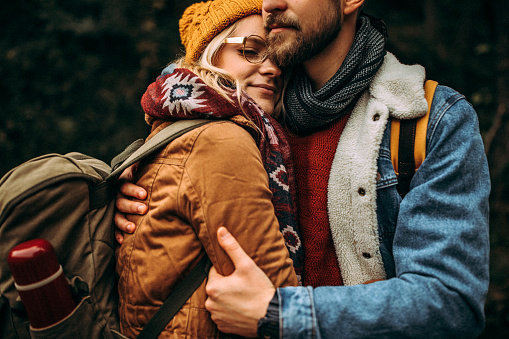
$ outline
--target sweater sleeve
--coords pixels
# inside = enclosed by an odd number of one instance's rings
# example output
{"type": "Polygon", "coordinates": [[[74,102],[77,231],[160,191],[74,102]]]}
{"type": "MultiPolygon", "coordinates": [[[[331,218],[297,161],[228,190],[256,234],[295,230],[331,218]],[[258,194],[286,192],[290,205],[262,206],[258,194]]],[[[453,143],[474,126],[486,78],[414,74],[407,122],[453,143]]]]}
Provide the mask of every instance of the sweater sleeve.
{"type": "Polygon", "coordinates": [[[223,275],[231,274],[234,269],[233,264],[217,242],[217,229],[224,225],[235,237],[246,252],[268,276],[275,286],[297,285],[297,279],[283,239],[271,200],[272,194],[268,185],[268,176],[263,166],[260,153],[252,136],[243,128],[231,122],[224,121],[207,125],[196,139],[191,153],[185,164],[185,169],[182,180],[181,199],[178,204],[181,212],[191,223],[216,269],[223,275]]]}
{"type": "Polygon", "coordinates": [[[478,336],[484,327],[484,304],[488,288],[489,274],[488,198],[490,189],[489,172],[475,112],[461,94],[443,92],[438,94],[437,112],[430,121],[428,131],[428,153],[424,162],[413,178],[410,191],[400,205],[393,247],[396,277],[366,285],[315,288],[293,287],[279,289],[282,314],[283,338],[444,338],[448,337],[465,338],[478,336]]]}

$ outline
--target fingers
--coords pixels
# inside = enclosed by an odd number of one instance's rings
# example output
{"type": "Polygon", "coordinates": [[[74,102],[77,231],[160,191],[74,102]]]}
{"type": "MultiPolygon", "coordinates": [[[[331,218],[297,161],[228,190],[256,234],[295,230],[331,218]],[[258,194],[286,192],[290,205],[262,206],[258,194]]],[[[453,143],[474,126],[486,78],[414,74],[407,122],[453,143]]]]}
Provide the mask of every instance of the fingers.
{"type": "Polygon", "coordinates": [[[222,227],[218,231],[218,238],[221,245],[237,265],[241,264],[242,268],[237,267],[231,275],[221,276],[213,266],[209,272],[209,277],[206,286],[207,299],[204,305],[211,315],[211,319],[216,323],[219,330],[226,333],[234,333],[246,337],[256,337],[258,320],[265,315],[269,303],[275,292],[275,288],[272,283],[262,270],[258,268],[250,258],[244,252],[232,235],[222,227]]]}
{"type": "Polygon", "coordinates": [[[122,178],[122,182],[115,203],[116,209],[114,217],[114,222],[116,227],[115,232],[115,240],[121,245],[124,240],[124,233],[133,233],[135,229],[135,224],[126,218],[126,214],[145,214],[147,211],[147,206],[143,203],[130,200],[129,197],[137,198],[143,200],[147,198],[147,192],[142,188],[130,182],[124,180],[130,180],[132,176],[132,168],[130,167],[123,172],[121,176],[122,178]]]}
{"type": "Polygon", "coordinates": [[[123,182],[120,186],[120,193],[117,197],[116,202],[116,207],[118,211],[115,216],[115,224],[125,232],[129,232],[127,228],[129,221],[120,213],[129,214],[137,214],[144,215],[147,211],[147,206],[143,203],[130,200],[128,197],[132,197],[137,198],[142,200],[147,198],[147,192],[142,188],[132,183],[128,182],[123,182]]]}
{"type": "Polygon", "coordinates": [[[124,233],[133,233],[135,229],[135,224],[131,222],[125,218],[124,214],[120,213],[121,212],[116,211],[114,217],[114,222],[116,227],[115,230],[115,238],[118,244],[122,246],[124,239],[124,233]]]}
{"type": "Polygon", "coordinates": [[[121,245],[122,245],[124,240],[124,236],[122,232],[120,230],[116,229],[115,230],[115,238],[118,244],[121,245]]]}
{"type": "Polygon", "coordinates": [[[135,229],[135,224],[127,219],[124,214],[117,211],[116,210],[114,217],[114,221],[115,225],[119,230],[121,232],[129,233],[133,233],[135,229]]]}
{"type": "Polygon", "coordinates": [[[217,232],[218,241],[220,245],[225,251],[228,255],[236,268],[254,265],[254,263],[252,260],[245,252],[237,241],[225,227],[220,227],[217,232]]]}
{"type": "Polygon", "coordinates": [[[121,185],[120,186],[120,193],[127,197],[131,197],[136,198],[142,200],[146,199],[147,195],[147,193],[142,187],[135,185],[135,184],[128,181],[123,181],[121,185]]]}
{"type": "Polygon", "coordinates": [[[138,214],[142,215],[146,213],[147,211],[147,206],[143,203],[130,200],[120,195],[119,195],[116,200],[115,204],[118,211],[125,214],[138,214]]]}
{"type": "MultiPolygon", "coordinates": [[[[217,292],[215,287],[217,282],[220,282],[222,275],[219,274],[213,265],[209,271],[209,273],[208,278],[205,290],[206,290],[207,295],[212,298],[216,298],[217,296],[217,292]]],[[[210,305],[211,307],[212,303],[209,298],[208,301],[209,307],[210,305]]],[[[207,307],[207,302],[206,304],[206,309],[207,307]]]]}

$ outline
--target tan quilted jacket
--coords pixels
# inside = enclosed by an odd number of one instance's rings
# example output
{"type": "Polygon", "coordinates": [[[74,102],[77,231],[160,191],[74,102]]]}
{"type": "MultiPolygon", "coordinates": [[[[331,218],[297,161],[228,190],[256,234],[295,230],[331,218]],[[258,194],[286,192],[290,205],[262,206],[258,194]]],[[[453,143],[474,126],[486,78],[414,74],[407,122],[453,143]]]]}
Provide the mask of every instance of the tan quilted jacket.
{"type": "MultiPolygon", "coordinates": [[[[148,191],[148,213],[143,216],[134,216],[130,219],[137,224],[136,232],[126,237],[118,252],[117,267],[119,278],[121,332],[128,336],[135,337],[161,305],[175,284],[206,254],[220,274],[227,275],[233,272],[233,264],[218,244],[215,234],[219,226],[227,226],[245,250],[266,273],[275,286],[297,285],[297,280],[272,206],[267,174],[263,167],[261,157],[252,134],[253,129],[239,126],[251,124],[245,119],[238,116],[232,121],[217,121],[198,128],[177,139],[155,156],[139,166],[136,182],[148,191]]],[[[204,305],[206,298],[204,282],[164,330],[159,338],[225,338],[229,336],[219,332],[204,305]]],[[[155,121],[151,136],[170,123],[155,121]]]]}

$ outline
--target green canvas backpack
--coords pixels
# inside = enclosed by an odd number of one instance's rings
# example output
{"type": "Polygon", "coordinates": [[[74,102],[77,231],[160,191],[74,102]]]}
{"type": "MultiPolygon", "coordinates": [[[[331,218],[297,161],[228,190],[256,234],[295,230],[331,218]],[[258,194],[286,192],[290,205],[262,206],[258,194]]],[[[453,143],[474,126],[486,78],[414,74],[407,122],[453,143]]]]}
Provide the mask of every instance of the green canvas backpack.
{"type": "MultiPolygon", "coordinates": [[[[208,120],[186,120],[173,123],[145,143],[141,140],[136,141],[112,161],[113,169],[100,160],[78,153],[44,155],[30,160],[11,170],[0,181],[0,338],[123,338],[118,332],[117,295],[115,265],[114,215],[118,176],[129,166],[165,146],[172,140],[192,129],[211,121],[208,120]],[[11,249],[23,242],[39,238],[48,240],[54,248],[58,259],[69,282],[78,306],[71,315],[53,326],[35,330],[29,327],[28,317],[14,284],[14,280],[7,263],[7,258],[11,249]]],[[[190,283],[200,284],[206,276],[208,266],[205,262],[200,272],[191,279],[200,281],[184,282],[184,294],[176,297],[180,300],[175,304],[176,295],[170,295],[166,313],[179,309],[194,290],[190,283]]],[[[157,331],[172,319],[164,318],[157,331]]],[[[157,338],[158,332],[151,335],[157,338]]]]}

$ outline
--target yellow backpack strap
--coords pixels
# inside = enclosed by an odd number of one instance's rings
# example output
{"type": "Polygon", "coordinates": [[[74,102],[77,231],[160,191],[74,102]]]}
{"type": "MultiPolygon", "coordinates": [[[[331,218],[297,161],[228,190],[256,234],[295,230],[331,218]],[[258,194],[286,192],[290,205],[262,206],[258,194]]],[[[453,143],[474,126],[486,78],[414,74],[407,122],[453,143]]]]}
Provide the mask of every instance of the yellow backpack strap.
{"type": "Polygon", "coordinates": [[[403,197],[408,190],[409,183],[414,173],[420,166],[424,160],[426,155],[426,140],[427,128],[432,101],[438,82],[431,80],[427,80],[424,85],[425,97],[428,103],[428,110],[425,115],[409,123],[411,131],[406,133],[410,135],[414,135],[414,139],[405,144],[403,148],[399,148],[400,140],[403,135],[400,136],[401,126],[401,120],[392,118],[391,122],[391,135],[390,146],[392,163],[400,184],[404,181],[404,187],[397,187],[400,193],[403,197]],[[409,171],[405,169],[403,174],[404,178],[400,178],[400,164],[402,164],[401,153],[407,152],[413,148],[414,159],[412,159],[412,166],[414,169],[409,171]]]}

